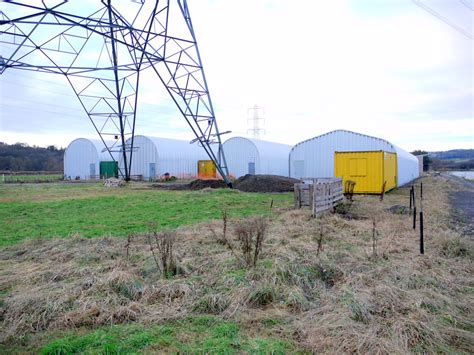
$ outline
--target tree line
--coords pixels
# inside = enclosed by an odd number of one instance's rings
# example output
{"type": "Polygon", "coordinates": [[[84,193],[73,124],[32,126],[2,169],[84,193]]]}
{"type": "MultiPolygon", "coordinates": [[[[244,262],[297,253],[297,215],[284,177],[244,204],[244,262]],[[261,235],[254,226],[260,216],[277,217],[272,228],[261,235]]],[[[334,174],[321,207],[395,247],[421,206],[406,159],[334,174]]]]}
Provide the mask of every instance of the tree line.
{"type": "Polygon", "coordinates": [[[0,170],[5,171],[63,171],[63,159],[65,148],[57,148],[53,145],[46,147],[46,148],[34,146],[30,146],[24,143],[16,143],[11,145],[1,142],[0,143],[0,170]]]}

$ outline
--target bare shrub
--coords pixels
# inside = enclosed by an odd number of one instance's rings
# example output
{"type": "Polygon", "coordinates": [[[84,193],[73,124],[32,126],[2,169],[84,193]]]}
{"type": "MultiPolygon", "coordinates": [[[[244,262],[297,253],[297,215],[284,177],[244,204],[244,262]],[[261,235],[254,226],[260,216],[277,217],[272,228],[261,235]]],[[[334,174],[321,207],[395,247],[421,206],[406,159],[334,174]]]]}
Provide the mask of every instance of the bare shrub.
{"type": "Polygon", "coordinates": [[[319,238],[318,236],[317,243],[317,254],[318,256],[323,249],[323,227],[321,223],[320,222],[319,238]]]}
{"type": "Polygon", "coordinates": [[[262,250],[263,242],[265,238],[268,224],[264,218],[260,217],[241,221],[235,226],[235,231],[240,246],[240,250],[243,259],[247,267],[255,267],[260,254],[262,250]]]}
{"type": "Polygon", "coordinates": [[[135,236],[134,234],[128,234],[127,239],[127,241],[125,245],[126,253],[126,259],[129,260],[130,253],[130,248],[132,240],[135,236]]]}
{"type": "Polygon", "coordinates": [[[372,259],[375,260],[377,259],[377,238],[378,232],[376,229],[376,222],[375,217],[372,221],[372,259]]]}
{"type": "Polygon", "coordinates": [[[173,248],[176,238],[176,231],[163,231],[161,232],[153,232],[148,234],[147,237],[151,252],[155,262],[157,266],[162,272],[164,277],[167,278],[171,277],[177,274],[177,268],[176,263],[173,252],[173,248]]]}

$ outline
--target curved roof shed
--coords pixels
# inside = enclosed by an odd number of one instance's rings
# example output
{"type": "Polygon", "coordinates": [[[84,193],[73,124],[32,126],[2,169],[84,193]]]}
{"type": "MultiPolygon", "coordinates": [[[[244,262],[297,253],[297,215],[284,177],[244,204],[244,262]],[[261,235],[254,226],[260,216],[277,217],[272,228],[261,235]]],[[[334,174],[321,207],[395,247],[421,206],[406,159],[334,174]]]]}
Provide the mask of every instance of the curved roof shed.
{"type": "Polygon", "coordinates": [[[351,151],[383,151],[397,153],[398,179],[398,186],[401,186],[417,178],[419,174],[418,159],[413,155],[383,139],[362,134],[345,130],[335,130],[299,143],[292,148],[289,157],[290,177],[298,178],[311,177],[334,177],[334,155],[336,151],[342,152],[351,151]]]}
{"type": "MultiPolygon", "coordinates": [[[[164,138],[136,135],[134,139],[134,144],[131,169],[131,175],[141,175],[145,180],[154,179],[166,173],[181,178],[190,178],[197,177],[198,173],[198,160],[208,160],[209,158],[204,149],[195,143],[191,144],[187,141],[164,138]]],[[[119,166],[123,168],[123,158],[119,157],[119,166]]],[[[131,139],[128,139],[126,144],[131,144],[131,139]]]]}
{"type": "Polygon", "coordinates": [[[82,180],[94,179],[98,179],[100,174],[100,161],[114,161],[101,140],[97,139],[78,138],[70,143],[66,149],[64,155],[64,174],[65,178],[75,180],[77,177],[82,180]]]}
{"type": "Polygon", "coordinates": [[[283,144],[241,137],[233,137],[224,142],[223,147],[230,175],[237,177],[237,178],[247,174],[262,174],[288,176],[288,155],[291,149],[291,146],[283,144]]]}

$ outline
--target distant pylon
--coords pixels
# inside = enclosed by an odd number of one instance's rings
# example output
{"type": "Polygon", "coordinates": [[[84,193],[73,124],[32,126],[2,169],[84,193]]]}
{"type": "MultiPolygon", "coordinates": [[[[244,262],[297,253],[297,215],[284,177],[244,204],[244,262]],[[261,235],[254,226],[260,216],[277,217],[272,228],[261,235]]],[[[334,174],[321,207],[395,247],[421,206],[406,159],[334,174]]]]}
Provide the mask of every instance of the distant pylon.
{"type": "Polygon", "coordinates": [[[252,137],[256,139],[260,139],[260,133],[265,133],[265,130],[262,128],[260,128],[260,122],[264,123],[265,120],[263,116],[265,113],[264,108],[259,106],[255,104],[253,107],[248,109],[248,113],[249,115],[252,110],[252,115],[248,118],[247,122],[250,123],[251,128],[247,129],[247,133],[252,135],[252,137]]]}

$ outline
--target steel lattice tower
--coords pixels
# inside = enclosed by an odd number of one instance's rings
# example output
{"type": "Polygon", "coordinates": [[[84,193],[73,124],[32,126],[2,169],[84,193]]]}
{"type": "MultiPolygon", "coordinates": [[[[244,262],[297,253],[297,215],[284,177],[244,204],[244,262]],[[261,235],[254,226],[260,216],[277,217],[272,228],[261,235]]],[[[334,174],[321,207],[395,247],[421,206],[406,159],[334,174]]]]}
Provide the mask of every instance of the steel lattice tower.
{"type": "Polygon", "coordinates": [[[0,10],[0,40],[2,51],[0,59],[0,75],[8,68],[44,72],[63,76],[69,83],[113,159],[112,151],[119,152],[123,163],[119,172],[126,180],[130,180],[130,174],[138,99],[138,92],[141,71],[151,67],[194,133],[198,142],[214,162],[220,174],[229,185],[228,171],[217,124],[186,0],[78,0],[74,1],[46,0],[30,0],[26,1],[3,1],[0,10]],[[112,144],[107,143],[109,136],[119,138],[112,144]],[[212,149],[211,144],[217,144],[217,149],[212,149]]]}

